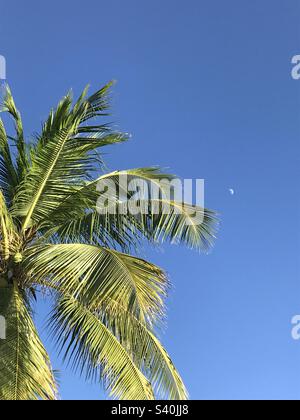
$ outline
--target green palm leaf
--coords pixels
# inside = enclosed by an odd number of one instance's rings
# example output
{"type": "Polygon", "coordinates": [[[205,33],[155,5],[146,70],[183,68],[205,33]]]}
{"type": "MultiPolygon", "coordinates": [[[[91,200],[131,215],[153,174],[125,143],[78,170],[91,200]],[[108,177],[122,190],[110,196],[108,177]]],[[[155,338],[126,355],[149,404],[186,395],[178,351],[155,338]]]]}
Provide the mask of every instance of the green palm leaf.
{"type": "Polygon", "coordinates": [[[18,184],[18,177],[13,161],[9,145],[8,140],[7,134],[5,128],[1,119],[0,120],[0,186],[9,203],[12,200],[14,191],[18,184]]]}
{"type": "MultiPolygon", "coordinates": [[[[6,261],[9,259],[11,252],[14,248],[16,236],[15,228],[13,224],[13,221],[9,212],[7,206],[4,195],[0,189],[0,260],[6,261]]],[[[1,276],[1,270],[0,273],[1,276]]]]}
{"type": "Polygon", "coordinates": [[[51,215],[52,226],[48,228],[47,235],[58,234],[60,239],[91,242],[111,247],[118,246],[125,252],[129,252],[132,248],[136,248],[142,238],[146,238],[155,243],[167,241],[185,244],[191,248],[206,251],[213,245],[217,226],[217,219],[215,213],[207,209],[192,205],[179,203],[166,196],[164,186],[159,180],[173,181],[174,176],[160,172],[157,168],[140,168],[124,171],[118,171],[102,176],[95,181],[89,183],[75,191],[51,215]],[[100,194],[96,190],[98,183],[105,180],[111,180],[118,188],[115,195],[108,195],[109,205],[102,208],[100,212],[96,204],[100,194]],[[134,179],[137,183],[140,179],[147,183],[150,196],[145,200],[133,200],[132,195],[127,189],[124,193],[124,184],[129,185],[134,179]],[[126,207],[129,202],[141,210],[133,215],[126,207]],[[161,198],[151,192],[153,187],[159,190],[161,198]],[[119,197],[123,196],[122,202],[119,197]]]}
{"type": "Polygon", "coordinates": [[[23,125],[20,113],[17,108],[13,97],[9,87],[6,85],[5,93],[2,110],[8,112],[14,121],[16,136],[13,140],[18,152],[16,160],[17,166],[17,170],[19,179],[23,179],[26,173],[29,168],[29,159],[26,148],[27,149],[24,136],[23,125]]]}
{"type": "Polygon", "coordinates": [[[80,127],[87,117],[90,118],[91,113],[89,100],[82,102],[80,107],[71,107],[72,99],[69,93],[59,104],[55,111],[52,111],[48,120],[45,124],[36,145],[31,151],[31,164],[15,198],[14,209],[15,216],[23,219],[23,233],[27,229],[46,220],[53,210],[67,198],[70,194],[76,190],[78,184],[89,178],[99,160],[99,153],[91,153],[104,146],[125,141],[127,136],[117,133],[107,133],[107,130],[99,131],[91,135],[82,137],[80,127]]]}
{"type": "Polygon", "coordinates": [[[100,305],[98,302],[92,302],[88,305],[91,311],[95,312],[101,320],[115,335],[125,348],[129,349],[131,355],[135,363],[153,385],[154,390],[157,396],[161,399],[180,400],[184,400],[188,398],[188,394],[183,382],[170,357],[154,333],[147,325],[133,315],[122,303],[109,299],[100,305]]]}
{"type": "Polygon", "coordinates": [[[62,348],[67,347],[65,357],[69,356],[74,359],[75,368],[80,367],[81,372],[86,371],[86,375],[88,379],[96,379],[103,382],[106,389],[110,391],[110,395],[117,399],[132,400],[153,400],[154,396],[152,388],[149,382],[135,364],[126,350],[109,330],[88,308],[72,297],[65,296],[60,299],[52,316],[51,322],[53,331],[58,340],[61,344],[62,348]]]}
{"type": "Polygon", "coordinates": [[[45,399],[52,400],[56,399],[57,394],[55,381],[50,366],[49,358],[40,340],[24,301],[20,293],[15,286],[7,288],[0,288],[0,313],[5,317],[6,323],[6,340],[0,340],[0,400],[32,400],[45,399]]]}
{"type": "Polygon", "coordinates": [[[164,314],[164,300],[168,286],[168,281],[163,270],[143,260],[105,248],[82,244],[59,244],[33,247],[28,249],[24,262],[27,268],[29,281],[42,285],[52,287],[63,287],[65,291],[77,295],[79,292],[85,301],[95,300],[102,301],[108,298],[112,298],[124,304],[140,319],[151,322],[162,318],[164,314]]]}

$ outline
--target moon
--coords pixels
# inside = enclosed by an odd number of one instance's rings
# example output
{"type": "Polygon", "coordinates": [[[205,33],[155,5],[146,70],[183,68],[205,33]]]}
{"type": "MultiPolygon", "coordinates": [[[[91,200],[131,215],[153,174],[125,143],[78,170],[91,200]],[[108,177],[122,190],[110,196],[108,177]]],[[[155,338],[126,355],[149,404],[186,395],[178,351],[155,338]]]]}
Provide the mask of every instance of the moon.
{"type": "Polygon", "coordinates": [[[229,191],[232,196],[235,195],[235,190],[231,188],[230,187],[229,191]]]}

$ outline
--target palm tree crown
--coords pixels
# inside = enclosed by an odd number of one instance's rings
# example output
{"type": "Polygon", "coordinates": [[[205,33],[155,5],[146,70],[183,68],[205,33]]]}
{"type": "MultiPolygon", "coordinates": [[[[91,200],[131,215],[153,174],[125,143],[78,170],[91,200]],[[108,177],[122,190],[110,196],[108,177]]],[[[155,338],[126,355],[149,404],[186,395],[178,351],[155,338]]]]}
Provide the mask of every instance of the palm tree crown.
{"type": "MultiPolygon", "coordinates": [[[[0,315],[6,319],[6,340],[0,340],[0,400],[53,400],[58,398],[57,385],[48,355],[33,322],[33,309],[36,298],[41,294],[49,299],[53,308],[49,318],[49,328],[60,349],[78,371],[90,379],[100,382],[111,397],[121,399],[151,400],[156,398],[178,400],[187,398],[187,392],[181,378],[166,351],[157,338],[157,330],[164,317],[164,303],[169,287],[168,277],[159,267],[135,256],[142,238],[155,243],[161,241],[183,242],[190,247],[207,250],[212,243],[216,221],[214,212],[197,207],[203,219],[201,224],[192,223],[188,206],[180,206],[173,198],[151,197],[145,205],[149,211],[132,214],[122,211],[124,203],[117,194],[109,194],[109,202],[114,204],[114,212],[110,211],[108,206],[99,211],[97,184],[104,179],[112,181],[121,189],[120,176],[126,175],[126,182],[137,179],[156,186],[160,178],[172,180],[172,176],[163,174],[156,168],[142,168],[105,174],[101,153],[101,147],[127,141],[126,135],[114,131],[109,124],[101,124],[101,118],[108,115],[110,83],[90,97],[85,90],[77,101],[73,102],[72,95],[68,94],[49,115],[40,132],[31,143],[25,141],[21,117],[8,86],[5,93],[2,110],[13,118],[16,134],[9,136],[0,118],[0,315]],[[162,211],[162,202],[169,204],[169,212],[162,211]],[[154,213],[150,204],[154,203],[159,210],[154,213]]],[[[132,193],[126,192],[126,199],[133,199],[132,193]]]]}

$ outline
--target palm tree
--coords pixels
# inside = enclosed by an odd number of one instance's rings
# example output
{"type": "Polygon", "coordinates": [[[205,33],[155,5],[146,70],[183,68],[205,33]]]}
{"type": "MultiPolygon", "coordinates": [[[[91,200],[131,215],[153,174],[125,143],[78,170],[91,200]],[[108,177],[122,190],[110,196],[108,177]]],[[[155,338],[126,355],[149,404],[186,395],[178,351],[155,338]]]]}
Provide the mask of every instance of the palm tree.
{"type": "Polygon", "coordinates": [[[57,384],[49,357],[33,322],[33,308],[38,297],[48,298],[53,308],[48,323],[53,338],[75,370],[102,384],[111,397],[118,399],[152,400],[156,398],[176,400],[187,399],[187,392],[180,376],[167,353],[157,338],[158,331],[164,319],[164,303],[169,287],[167,275],[158,267],[135,256],[143,237],[153,243],[167,240],[184,243],[193,248],[206,249],[212,244],[216,219],[214,213],[205,209],[198,209],[203,217],[203,224],[187,223],[190,218],[188,209],[169,199],[170,212],[165,213],[160,206],[162,199],[152,197],[160,209],[158,213],[138,214],[134,215],[121,211],[122,203],[117,196],[109,198],[115,202],[115,211],[97,211],[97,183],[105,178],[117,182],[124,173],[128,180],[139,179],[156,185],[159,178],[173,179],[171,175],[161,174],[157,168],[144,168],[105,174],[100,151],[103,146],[124,142],[128,136],[114,131],[110,125],[99,123],[101,118],[108,115],[110,83],[90,97],[85,90],[77,101],[73,101],[71,93],[64,97],[48,118],[32,142],[25,142],[22,120],[9,88],[5,90],[2,111],[14,120],[15,135],[9,136],[0,118],[0,315],[6,318],[6,340],[0,340],[0,400],[54,400],[58,398],[57,384]]]}

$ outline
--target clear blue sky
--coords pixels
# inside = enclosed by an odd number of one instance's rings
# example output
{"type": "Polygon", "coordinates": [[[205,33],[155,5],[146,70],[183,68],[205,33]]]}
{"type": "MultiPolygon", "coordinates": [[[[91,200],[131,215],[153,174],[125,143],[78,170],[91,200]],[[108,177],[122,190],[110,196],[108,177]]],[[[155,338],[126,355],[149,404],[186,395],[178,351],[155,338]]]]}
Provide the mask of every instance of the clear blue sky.
{"type": "MultiPolygon", "coordinates": [[[[123,169],[140,166],[160,165],[185,178],[206,178],[206,205],[218,210],[223,218],[216,247],[209,256],[201,256],[183,248],[166,246],[164,252],[150,251],[146,255],[169,272],[175,287],[169,301],[168,328],[163,340],[182,374],[193,399],[279,399],[300,398],[300,342],[292,342],[290,321],[293,315],[300,314],[299,247],[299,138],[300,83],[290,77],[292,55],[300,54],[300,37],[299,28],[300,4],[298,0],[185,0],[153,0],[149,2],[138,0],[71,0],[45,2],[29,0],[15,3],[2,1],[0,23],[0,54],[6,55],[8,80],[24,117],[28,133],[38,130],[49,109],[71,86],[77,94],[89,82],[95,89],[110,79],[119,80],[114,92],[114,119],[124,131],[133,133],[132,142],[109,150],[108,163],[111,169],[123,169]],[[229,194],[228,188],[236,189],[235,197],[229,194]]],[[[54,366],[62,369],[62,398],[85,399],[103,398],[100,388],[81,382],[62,366],[48,342],[54,366]]],[[[38,316],[38,325],[43,326],[43,320],[38,316]]]]}

